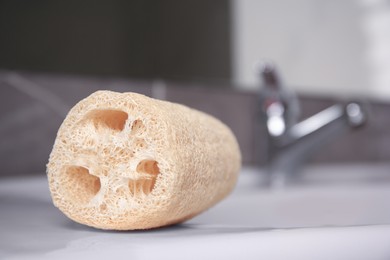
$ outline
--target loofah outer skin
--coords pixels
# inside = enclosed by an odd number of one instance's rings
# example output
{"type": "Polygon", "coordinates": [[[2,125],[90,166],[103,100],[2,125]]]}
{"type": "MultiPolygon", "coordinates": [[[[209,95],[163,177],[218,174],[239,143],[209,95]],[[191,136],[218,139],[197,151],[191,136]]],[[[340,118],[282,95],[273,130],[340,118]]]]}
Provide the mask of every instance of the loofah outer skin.
{"type": "Polygon", "coordinates": [[[241,155],[236,139],[228,127],[214,117],[182,105],[154,99],[135,93],[120,93],[108,91],[98,91],[81,101],[72,108],[59,129],[47,167],[47,172],[52,199],[54,203],[63,213],[76,222],[101,229],[124,230],[149,229],[182,222],[211,207],[230,193],[236,184],[241,163],[241,155]]]}

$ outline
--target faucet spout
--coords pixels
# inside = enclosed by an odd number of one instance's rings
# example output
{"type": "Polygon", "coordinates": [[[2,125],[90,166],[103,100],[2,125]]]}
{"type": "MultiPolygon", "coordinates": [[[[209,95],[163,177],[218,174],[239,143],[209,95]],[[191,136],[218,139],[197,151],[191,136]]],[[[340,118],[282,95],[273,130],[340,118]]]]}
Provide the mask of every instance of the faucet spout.
{"type": "Polygon", "coordinates": [[[294,94],[281,85],[274,66],[264,65],[260,70],[263,81],[263,87],[260,94],[261,108],[267,134],[267,153],[268,182],[271,187],[282,187],[296,178],[301,168],[307,159],[325,144],[335,137],[364,124],[367,120],[367,115],[365,107],[361,104],[357,102],[352,102],[344,104],[336,104],[300,122],[297,122],[299,107],[298,100],[294,94]]]}

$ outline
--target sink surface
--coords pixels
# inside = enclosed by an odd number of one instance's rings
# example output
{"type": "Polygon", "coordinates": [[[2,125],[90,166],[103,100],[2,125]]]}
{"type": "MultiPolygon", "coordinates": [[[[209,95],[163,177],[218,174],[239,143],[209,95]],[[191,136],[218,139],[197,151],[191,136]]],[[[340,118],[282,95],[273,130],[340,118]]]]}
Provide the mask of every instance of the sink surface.
{"type": "Polygon", "coordinates": [[[73,222],[67,218],[52,205],[45,176],[8,179],[0,180],[0,259],[95,259],[119,258],[140,259],[214,259],[218,258],[231,259],[243,258],[254,259],[390,259],[390,186],[389,165],[374,166],[360,165],[312,167],[303,172],[299,182],[280,190],[267,189],[260,183],[265,174],[260,170],[246,167],[241,173],[238,185],[231,195],[213,208],[185,223],[165,228],[146,231],[134,231],[124,232],[102,231],[83,226],[73,222]]]}
{"type": "Polygon", "coordinates": [[[262,183],[262,176],[264,180],[264,172],[254,169],[246,168],[240,177],[239,182],[234,192],[228,199],[223,201],[212,210],[198,217],[196,221],[207,223],[268,228],[288,228],[334,226],[348,226],[382,224],[390,224],[390,166],[355,166],[335,166],[311,167],[302,173],[298,182],[277,190],[264,187],[262,183]]]}

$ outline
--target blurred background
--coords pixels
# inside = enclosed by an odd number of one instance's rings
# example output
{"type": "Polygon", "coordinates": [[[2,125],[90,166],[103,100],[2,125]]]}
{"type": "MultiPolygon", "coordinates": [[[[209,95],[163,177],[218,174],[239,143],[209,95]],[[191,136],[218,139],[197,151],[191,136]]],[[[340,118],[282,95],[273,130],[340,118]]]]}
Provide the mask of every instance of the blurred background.
{"type": "Polygon", "coordinates": [[[109,1],[44,1],[0,1],[0,29],[2,33],[0,46],[1,68],[49,72],[77,74],[81,75],[118,76],[147,79],[154,78],[187,80],[203,79],[228,81],[232,77],[231,32],[232,16],[230,2],[225,0],[209,1],[188,1],[170,0],[162,2],[156,1],[123,1],[119,0],[109,1]]]}
{"type": "MultiPolygon", "coordinates": [[[[115,256],[150,259],[158,254],[158,259],[202,258],[211,259],[390,259],[390,174],[390,0],[163,0],[82,0],[0,0],[0,259],[104,259],[115,256]],[[188,222],[166,228],[141,232],[99,232],[70,221],[52,205],[45,176],[46,166],[58,129],[69,110],[80,100],[98,89],[136,92],[156,98],[184,104],[215,116],[229,126],[237,138],[241,149],[243,166],[235,189],[227,199],[188,222]],[[297,100],[289,93],[287,102],[275,102],[279,96],[267,89],[276,85],[262,83],[257,69],[259,60],[273,61],[287,88],[297,93],[297,100]],[[300,112],[298,128],[288,127],[281,118],[281,111],[292,111],[299,102],[300,112]],[[360,119],[369,119],[361,128],[348,119],[360,119]]],[[[108,199],[112,190],[102,178],[102,192],[84,205],[93,207],[96,197],[108,199]]],[[[83,198],[88,191],[83,188],[84,174],[79,181],[72,181],[83,198]]],[[[101,204],[99,215],[106,216],[105,206],[101,204]]],[[[122,208],[126,200],[119,198],[116,203],[122,208]]],[[[149,216],[157,217],[158,209],[149,216]]]]}
{"type": "MultiPolygon", "coordinates": [[[[244,156],[244,163],[258,163],[259,151],[253,141],[258,134],[254,122],[257,116],[257,93],[260,87],[254,67],[259,59],[271,60],[279,67],[285,83],[301,96],[316,97],[316,101],[308,99],[303,104],[304,116],[317,112],[339,99],[363,98],[380,102],[379,122],[375,131],[368,132],[377,135],[375,152],[361,150],[359,159],[382,160],[387,159],[390,141],[385,132],[387,104],[390,97],[390,2],[386,0],[352,0],[342,1],[300,0],[291,2],[286,0],[216,0],[118,1],[46,1],[0,0],[0,84],[1,88],[0,117],[0,175],[19,175],[28,172],[43,172],[56,132],[66,113],[77,101],[98,89],[109,89],[121,91],[134,91],[190,105],[219,117],[230,126],[238,137],[244,156]]],[[[348,157],[340,157],[339,146],[335,146],[322,156],[322,162],[331,158],[341,161],[348,157]]],[[[363,136],[355,136],[344,145],[355,143],[363,136]]],[[[368,138],[363,138],[366,143],[374,143],[368,138]]]]}

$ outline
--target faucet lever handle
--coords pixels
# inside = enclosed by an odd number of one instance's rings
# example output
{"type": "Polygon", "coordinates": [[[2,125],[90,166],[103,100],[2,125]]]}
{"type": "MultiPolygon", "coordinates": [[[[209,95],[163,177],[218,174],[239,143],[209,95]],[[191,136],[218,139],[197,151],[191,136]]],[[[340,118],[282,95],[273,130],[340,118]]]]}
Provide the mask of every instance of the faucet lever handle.
{"type": "Polygon", "coordinates": [[[280,113],[278,113],[278,117],[284,121],[284,125],[286,129],[294,125],[298,120],[300,110],[299,107],[299,102],[297,97],[293,91],[285,87],[278,72],[277,66],[274,65],[274,63],[267,61],[258,61],[256,65],[261,81],[262,89],[261,87],[260,95],[261,103],[266,113],[276,111],[268,109],[276,107],[277,108],[276,112],[283,111],[280,113]]]}
{"type": "Polygon", "coordinates": [[[275,90],[280,90],[282,87],[281,81],[274,64],[270,62],[260,61],[257,66],[258,68],[258,72],[263,82],[263,85],[269,88],[271,88],[275,90]]]}

